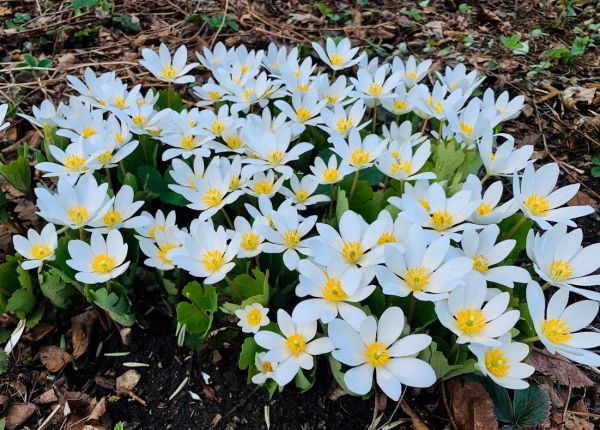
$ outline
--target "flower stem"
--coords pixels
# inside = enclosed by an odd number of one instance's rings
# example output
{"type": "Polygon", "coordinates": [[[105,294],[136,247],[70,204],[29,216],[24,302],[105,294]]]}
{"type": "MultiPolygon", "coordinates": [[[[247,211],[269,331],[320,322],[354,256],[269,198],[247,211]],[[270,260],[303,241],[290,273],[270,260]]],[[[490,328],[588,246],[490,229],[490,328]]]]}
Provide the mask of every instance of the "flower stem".
{"type": "Polygon", "coordinates": [[[84,240],[84,232],[83,228],[79,228],[80,240],[84,241],[82,240],[84,240]]]}
{"type": "Polygon", "coordinates": [[[350,191],[348,197],[348,201],[351,202],[353,196],[359,179],[360,174],[360,170],[356,170],[355,173],[350,191]]]}
{"type": "Polygon", "coordinates": [[[172,102],[171,97],[171,93],[172,83],[170,82],[168,82],[167,93],[167,107],[170,108],[171,108],[172,102]]]}
{"type": "Polygon", "coordinates": [[[538,336],[534,336],[532,337],[520,340],[520,342],[525,343],[533,343],[539,340],[539,338],[538,336]]]}
{"type": "Polygon", "coordinates": [[[411,294],[411,301],[409,307],[407,319],[407,323],[410,325],[412,321],[414,315],[416,304],[416,299],[414,296],[414,294],[411,294]]]}
{"type": "Polygon", "coordinates": [[[541,287],[543,291],[544,290],[548,290],[546,289],[550,288],[551,285],[547,282],[541,287]]]}
{"type": "Polygon", "coordinates": [[[519,229],[524,223],[527,219],[526,217],[522,216],[518,222],[514,225],[508,233],[507,236],[509,237],[513,237],[513,236],[519,229]]]}
{"type": "Polygon", "coordinates": [[[480,182],[482,183],[480,184],[483,184],[489,179],[491,175],[488,173],[486,173],[483,178],[482,178],[480,182]]]}
{"type": "Polygon", "coordinates": [[[115,191],[115,190],[112,179],[111,175],[110,170],[107,166],[105,169],[105,170],[107,177],[108,183],[111,190],[115,191]]]}
{"type": "Polygon", "coordinates": [[[223,206],[221,209],[220,209],[226,220],[228,224],[231,229],[234,229],[234,226],[230,218],[224,208],[223,206]]]}
{"type": "Polygon", "coordinates": [[[422,134],[424,134],[428,121],[427,119],[424,119],[421,125],[420,132],[422,134]]]}
{"type": "Polygon", "coordinates": [[[377,108],[378,106],[377,99],[374,99],[373,113],[372,122],[372,133],[374,134],[376,133],[377,115],[377,108]]]}

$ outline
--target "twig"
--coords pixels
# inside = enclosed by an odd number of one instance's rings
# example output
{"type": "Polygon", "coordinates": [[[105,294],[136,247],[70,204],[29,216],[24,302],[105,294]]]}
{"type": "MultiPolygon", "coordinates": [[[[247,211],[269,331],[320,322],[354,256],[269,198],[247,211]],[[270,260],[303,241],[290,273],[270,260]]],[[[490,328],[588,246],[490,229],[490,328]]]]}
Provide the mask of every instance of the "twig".
{"type": "Polygon", "coordinates": [[[229,6],[229,0],[225,0],[225,4],[224,8],[223,15],[221,22],[219,26],[215,32],[212,39],[211,40],[209,47],[211,49],[213,48],[214,44],[226,21],[227,14],[229,6]]]}
{"type": "Polygon", "coordinates": [[[61,406],[59,403],[52,411],[49,415],[40,425],[37,429],[38,430],[42,430],[51,420],[61,407],[61,406]]]}

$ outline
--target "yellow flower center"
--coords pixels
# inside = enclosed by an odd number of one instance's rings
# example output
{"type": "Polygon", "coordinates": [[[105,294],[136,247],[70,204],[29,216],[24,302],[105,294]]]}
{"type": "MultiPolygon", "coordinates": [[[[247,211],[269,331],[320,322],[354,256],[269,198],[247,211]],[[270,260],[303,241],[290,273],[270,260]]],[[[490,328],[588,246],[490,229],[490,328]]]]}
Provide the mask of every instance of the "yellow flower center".
{"type": "Polygon", "coordinates": [[[115,262],[113,257],[105,253],[100,253],[95,256],[92,260],[91,266],[93,271],[97,273],[104,274],[108,273],[115,268],[115,262]]]}
{"type": "Polygon", "coordinates": [[[104,222],[107,226],[112,228],[113,227],[123,219],[121,214],[120,211],[116,210],[108,210],[104,215],[102,218],[104,222]]]}
{"type": "Polygon", "coordinates": [[[194,148],[195,140],[194,136],[190,135],[186,135],[181,139],[180,143],[183,149],[190,150],[194,148]]]}
{"type": "Polygon", "coordinates": [[[396,239],[392,232],[384,232],[379,238],[377,242],[380,245],[388,243],[392,243],[396,242],[396,239]]]}
{"type": "Polygon", "coordinates": [[[254,184],[253,189],[255,193],[259,194],[263,194],[267,195],[272,193],[273,189],[273,183],[272,183],[265,180],[263,181],[259,181],[254,184]]]}
{"type": "Polygon", "coordinates": [[[344,58],[342,55],[338,54],[334,54],[330,56],[330,61],[332,65],[337,67],[341,66],[344,62],[344,58]]]}
{"type": "Polygon", "coordinates": [[[572,276],[574,271],[572,265],[568,262],[564,260],[554,260],[550,265],[549,271],[551,279],[555,282],[562,282],[568,279],[572,276]]]}
{"type": "Polygon", "coordinates": [[[250,67],[248,64],[242,64],[240,68],[241,74],[243,75],[247,73],[250,67]]]}
{"type": "Polygon", "coordinates": [[[223,266],[224,262],[224,257],[220,250],[211,250],[209,251],[205,251],[202,258],[202,264],[207,270],[212,272],[216,271],[223,266]]]}
{"type": "Polygon", "coordinates": [[[405,174],[409,175],[411,172],[411,164],[409,160],[399,160],[401,161],[394,162],[390,170],[390,174],[393,176],[397,174],[399,170],[403,171],[405,174]]]}
{"type": "Polygon", "coordinates": [[[31,251],[32,256],[36,259],[43,259],[49,256],[52,252],[52,250],[50,246],[46,244],[42,243],[37,243],[32,246],[31,251]]]}
{"type": "Polygon", "coordinates": [[[543,334],[554,344],[561,344],[567,341],[571,338],[571,330],[568,326],[566,322],[560,319],[556,318],[554,319],[544,320],[542,327],[543,334]]]}
{"type": "Polygon", "coordinates": [[[239,149],[242,145],[242,140],[240,136],[236,135],[230,135],[225,138],[225,141],[228,147],[233,150],[239,149]]]}
{"type": "Polygon", "coordinates": [[[124,97],[120,95],[119,95],[114,98],[113,103],[118,109],[124,109],[126,105],[126,101],[124,97]]]}
{"type": "Polygon", "coordinates": [[[219,99],[220,97],[220,93],[217,91],[208,91],[207,94],[208,98],[211,100],[215,101],[219,99]]]}
{"type": "Polygon", "coordinates": [[[255,233],[251,232],[247,232],[242,235],[242,238],[240,244],[241,247],[246,250],[255,250],[257,247],[259,242],[259,238],[258,237],[255,233]]]}
{"type": "Polygon", "coordinates": [[[202,199],[206,206],[211,207],[216,206],[220,204],[223,198],[223,196],[220,190],[216,188],[210,188],[205,191],[203,198],[202,196],[202,199]]]}
{"type": "Polygon", "coordinates": [[[216,120],[212,122],[211,127],[211,131],[212,131],[214,135],[219,136],[224,132],[225,128],[225,124],[224,122],[219,120],[216,120]]]}
{"type": "Polygon", "coordinates": [[[501,350],[497,348],[494,348],[485,353],[484,358],[485,365],[487,370],[494,375],[498,377],[503,377],[507,375],[510,367],[507,357],[503,354],[501,350]]]}
{"type": "Polygon", "coordinates": [[[284,234],[284,242],[288,248],[292,248],[294,247],[300,242],[301,238],[301,234],[296,230],[287,230],[284,234]]]}
{"type": "Polygon", "coordinates": [[[549,200],[545,197],[537,194],[532,194],[525,200],[524,204],[529,211],[533,216],[539,216],[543,214],[550,209],[550,204],[549,200]]]}
{"type": "Polygon", "coordinates": [[[388,350],[382,342],[371,342],[367,347],[364,353],[369,363],[374,366],[377,367],[385,365],[390,359],[390,355],[388,350]]]}
{"type": "Polygon", "coordinates": [[[132,116],[132,121],[136,126],[140,127],[144,125],[147,121],[147,116],[146,116],[142,114],[136,114],[132,116]]]}
{"type": "Polygon", "coordinates": [[[103,99],[97,99],[98,104],[101,106],[106,106],[106,101],[103,99]]]}
{"type": "Polygon", "coordinates": [[[435,104],[433,108],[434,110],[437,114],[441,114],[444,113],[444,108],[442,102],[438,102],[436,103],[435,104]]]}
{"type": "Polygon", "coordinates": [[[487,202],[484,202],[480,203],[476,210],[477,214],[481,217],[489,214],[492,212],[493,208],[491,204],[487,202]]]}
{"type": "Polygon", "coordinates": [[[230,182],[229,187],[230,191],[234,191],[235,190],[239,187],[240,183],[241,180],[239,176],[233,176],[230,178],[230,182]]]}
{"type": "Polygon", "coordinates": [[[418,267],[414,267],[407,270],[405,277],[405,281],[413,292],[418,291],[422,291],[427,285],[429,281],[430,273],[422,266],[418,267]]]}
{"type": "Polygon", "coordinates": [[[356,264],[360,259],[363,256],[364,252],[361,247],[360,241],[349,241],[344,243],[341,254],[346,261],[351,264],[356,264]]]}
{"type": "Polygon", "coordinates": [[[329,301],[336,302],[342,301],[347,298],[347,294],[343,288],[340,281],[336,279],[328,277],[323,289],[322,293],[324,298],[329,301]]]}
{"type": "Polygon", "coordinates": [[[177,75],[177,71],[172,65],[168,65],[163,68],[162,72],[162,76],[164,79],[171,80],[175,79],[177,75]]]}
{"type": "Polygon", "coordinates": [[[252,89],[247,89],[243,91],[243,96],[242,96],[244,101],[249,101],[254,92],[254,90],[252,89]]]}
{"type": "Polygon", "coordinates": [[[116,130],[113,134],[114,137],[118,144],[121,145],[124,143],[124,139],[122,135],[118,132],[116,130]]]}
{"type": "Polygon", "coordinates": [[[331,105],[337,103],[339,99],[340,98],[336,95],[332,94],[328,94],[325,98],[326,98],[327,103],[331,105]]]}
{"type": "Polygon", "coordinates": [[[496,154],[492,152],[490,155],[490,160],[493,161],[496,159],[496,154]]]}
{"type": "Polygon", "coordinates": [[[73,224],[80,225],[84,224],[89,218],[89,212],[85,206],[74,206],[68,209],[67,208],[67,213],[73,224]]]}
{"type": "Polygon", "coordinates": [[[247,323],[251,326],[255,326],[259,325],[262,319],[262,313],[260,309],[254,308],[247,312],[246,317],[247,323]]]}
{"type": "Polygon", "coordinates": [[[406,110],[408,107],[407,101],[399,99],[395,99],[393,103],[393,105],[394,109],[399,110],[406,110]]]}
{"type": "Polygon", "coordinates": [[[371,83],[368,88],[368,94],[372,97],[377,97],[381,95],[383,89],[381,84],[379,83],[371,83]]]}
{"type": "Polygon", "coordinates": [[[343,135],[347,133],[353,126],[353,122],[351,118],[342,118],[337,121],[336,126],[337,129],[339,133],[343,135]]]}
{"type": "Polygon", "coordinates": [[[478,333],[482,331],[486,324],[485,316],[481,310],[473,308],[470,308],[459,311],[456,316],[456,322],[459,329],[464,333],[468,335],[478,333]]]}
{"type": "Polygon", "coordinates": [[[329,182],[333,182],[337,180],[339,176],[339,172],[337,168],[333,167],[331,168],[327,168],[323,171],[322,176],[323,180],[329,182]]]}
{"type": "Polygon", "coordinates": [[[431,96],[427,96],[424,100],[426,104],[431,106],[433,103],[432,97],[431,96]]]}
{"type": "Polygon", "coordinates": [[[306,341],[303,335],[298,333],[295,333],[288,337],[286,341],[286,346],[292,355],[300,355],[305,350],[306,346],[306,341]]]}
{"type": "Polygon", "coordinates": [[[450,90],[454,90],[457,86],[457,82],[453,81],[449,84],[450,90]]]}
{"type": "Polygon", "coordinates": [[[488,272],[487,271],[489,267],[489,260],[484,256],[479,254],[472,256],[473,268],[475,271],[482,273],[488,272]]]}
{"type": "Polygon", "coordinates": [[[269,373],[273,371],[273,367],[270,361],[264,361],[262,364],[262,373],[269,373]]]}
{"type": "Polygon", "coordinates": [[[442,231],[447,229],[452,226],[453,219],[451,215],[448,211],[444,210],[436,210],[431,215],[431,223],[433,228],[438,231],[442,231]]]}
{"type": "Polygon", "coordinates": [[[297,109],[296,113],[298,121],[303,122],[308,120],[311,118],[312,114],[311,110],[307,108],[301,107],[297,109]]]}
{"type": "Polygon", "coordinates": [[[156,239],[156,231],[158,230],[164,233],[166,230],[166,226],[162,225],[155,225],[151,227],[149,231],[149,237],[153,239],[156,239]]]}
{"type": "Polygon", "coordinates": [[[475,127],[471,124],[464,122],[461,121],[459,124],[459,129],[466,135],[470,137],[472,135],[474,128],[475,127]]]}
{"type": "Polygon", "coordinates": [[[419,202],[422,207],[428,212],[430,211],[430,206],[429,202],[425,199],[420,199],[419,202]]]}
{"type": "Polygon", "coordinates": [[[282,161],[284,157],[284,155],[283,151],[279,150],[274,150],[276,151],[271,151],[267,154],[266,161],[271,165],[275,166],[279,165],[282,161]]]}
{"type": "Polygon", "coordinates": [[[417,77],[417,73],[414,71],[408,71],[404,74],[408,77],[414,81],[416,81],[418,76],[417,77]]]}
{"type": "Polygon", "coordinates": [[[298,84],[297,86],[297,90],[301,92],[304,92],[308,91],[309,88],[308,84],[298,84]]]}
{"type": "Polygon", "coordinates": [[[301,203],[305,202],[308,198],[309,196],[308,192],[304,189],[298,189],[295,194],[295,197],[297,201],[301,203]]]}
{"type": "Polygon", "coordinates": [[[100,163],[104,164],[108,164],[112,158],[112,154],[113,155],[111,151],[105,151],[97,157],[97,159],[100,163]]]}
{"type": "Polygon", "coordinates": [[[172,264],[172,260],[167,257],[167,255],[169,251],[178,247],[178,245],[174,243],[169,242],[159,246],[157,254],[159,259],[164,263],[167,264],[172,264]]]}
{"type": "Polygon", "coordinates": [[[82,136],[87,139],[88,138],[92,136],[97,134],[97,131],[92,127],[84,127],[82,131],[82,136]]]}
{"type": "Polygon", "coordinates": [[[354,149],[351,154],[351,161],[353,165],[357,166],[361,166],[367,164],[369,161],[369,154],[368,152],[364,150],[359,148],[360,149],[354,149]]]}
{"type": "Polygon", "coordinates": [[[80,171],[85,164],[86,160],[81,156],[79,155],[71,154],[66,156],[64,161],[64,165],[68,170],[73,171],[80,171]]]}

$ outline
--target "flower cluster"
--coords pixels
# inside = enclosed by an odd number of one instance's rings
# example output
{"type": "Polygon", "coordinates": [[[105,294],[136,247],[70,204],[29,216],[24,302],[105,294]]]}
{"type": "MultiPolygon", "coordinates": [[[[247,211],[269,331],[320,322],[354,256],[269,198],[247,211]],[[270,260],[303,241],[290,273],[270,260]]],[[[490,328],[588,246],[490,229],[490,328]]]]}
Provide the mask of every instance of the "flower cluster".
{"type": "Polygon", "coordinates": [[[433,74],[431,61],[397,58],[382,64],[345,40],[327,40],[325,46],[312,44],[325,69],[295,49],[270,45],[266,51],[218,45],[195,55],[212,77],[191,89],[198,100],[195,107],[174,106],[177,85],[195,82],[185,46],[172,55],[164,44],[157,53],[144,49],[142,65],[169,88],[161,92],[128,86],[112,72],[98,76],[87,68],[83,80],[70,76],[69,83],[78,94],[56,108],[47,100],[26,119],[43,130],[48,144],[47,160],[35,166],[56,185],[36,187],[38,214],[49,223],[42,232],[13,238],[25,269],[42,268],[54,258],[58,234],[67,234],[69,258],[66,262],[81,284],[101,284],[120,276],[129,270],[128,249],[135,242],[145,257],[144,264],[168,279],[170,271],[228,290],[232,276],[267,267],[272,275],[270,289],[279,293],[278,305],[251,298],[228,307],[243,332],[252,335],[257,350],[251,368],[252,382],[286,385],[304,371],[313,370],[316,356],[330,353],[330,361],[343,365],[343,383],[348,391],[360,395],[370,393],[374,381],[391,399],[399,400],[403,386],[429,387],[441,376],[426,358],[434,336],[447,342],[446,358],[455,364],[470,351],[479,371],[504,387],[522,389],[534,369],[524,361],[534,341],[576,362],[599,366],[600,356],[588,350],[600,346],[600,333],[580,332],[597,316],[600,294],[589,287],[600,284],[598,244],[581,248],[582,234],[572,220],[592,213],[590,206],[565,206],[578,190],[578,184],[557,188],[559,169],[556,163],[534,168],[530,144],[516,148],[513,136],[499,132],[504,121],[518,117],[525,98],[487,90],[474,96],[484,78],[460,64],[433,74]],[[139,178],[125,163],[137,153],[164,167],[169,181],[160,193],[175,195],[187,209],[164,211],[146,203],[139,178]],[[533,266],[515,266],[516,255],[525,248],[533,266]],[[547,308],[542,290],[556,288],[547,308]],[[568,305],[569,293],[588,298],[568,305]],[[136,241],[124,240],[123,231],[134,230],[136,241]],[[512,182],[512,196],[504,190],[503,180],[512,182]]]}

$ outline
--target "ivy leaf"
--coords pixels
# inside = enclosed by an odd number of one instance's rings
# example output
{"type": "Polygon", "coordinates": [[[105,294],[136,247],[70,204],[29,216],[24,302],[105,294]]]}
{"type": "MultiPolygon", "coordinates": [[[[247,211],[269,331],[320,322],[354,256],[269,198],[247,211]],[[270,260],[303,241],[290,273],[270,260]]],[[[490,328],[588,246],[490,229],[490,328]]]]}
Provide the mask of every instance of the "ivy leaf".
{"type": "Polygon", "coordinates": [[[12,161],[8,164],[0,163],[0,173],[6,180],[10,184],[23,193],[28,193],[31,186],[31,171],[27,157],[21,154],[17,159],[12,161]]]}
{"type": "Polygon", "coordinates": [[[521,251],[523,251],[526,247],[526,241],[528,233],[532,227],[533,223],[532,221],[526,218],[521,214],[517,213],[505,219],[499,223],[500,233],[498,241],[509,239],[517,240],[515,246],[508,256],[504,259],[502,264],[509,265],[513,264],[517,259],[521,251]]]}
{"type": "Polygon", "coordinates": [[[542,422],[549,415],[550,404],[548,396],[543,389],[536,385],[530,385],[527,389],[519,390],[515,390],[513,402],[514,416],[514,423],[520,426],[533,426],[542,422]]]}
{"type": "Polygon", "coordinates": [[[162,193],[161,193],[159,198],[161,202],[175,206],[182,207],[186,207],[189,201],[179,194],[172,191],[167,191],[162,193]]]}
{"type": "Polygon", "coordinates": [[[256,352],[258,352],[258,346],[253,337],[246,337],[242,345],[239,361],[239,368],[242,370],[248,369],[254,365],[254,360],[256,352]]]}
{"type": "Polygon", "coordinates": [[[40,275],[42,282],[40,286],[42,292],[50,301],[56,307],[63,309],[67,309],[70,303],[70,297],[73,291],[72,287],[64,282],[59,275],[51,271],[43,275],[40,275]]]}
{"type": "Polygon", "coordinates": [[[235,303],[243,306],[257,302],[267,307],[270,296],[270,290],[268,280],[269,272],[263,273],[257,267],[252,270],[252,276],[245,274],[239,275],[234,278],[231,284],[224,290],[227,295],[234,300],[235,303]]]}
{"type": "Polygon", "coordinates": [[[448,360],[442,352],[437,350],[437,343],[432,341],[428,348],[424,350],[419,354],[419,358],[429,363],[435,372],[438,379],[445,380],[458,375],[472,371],[471,367],[471,363],[467,363],[467,368],[461,364],[455,364],[453,365],[449,364],[448,360]],[[464,369],[464,373],[460,371],[464,369]]]}

